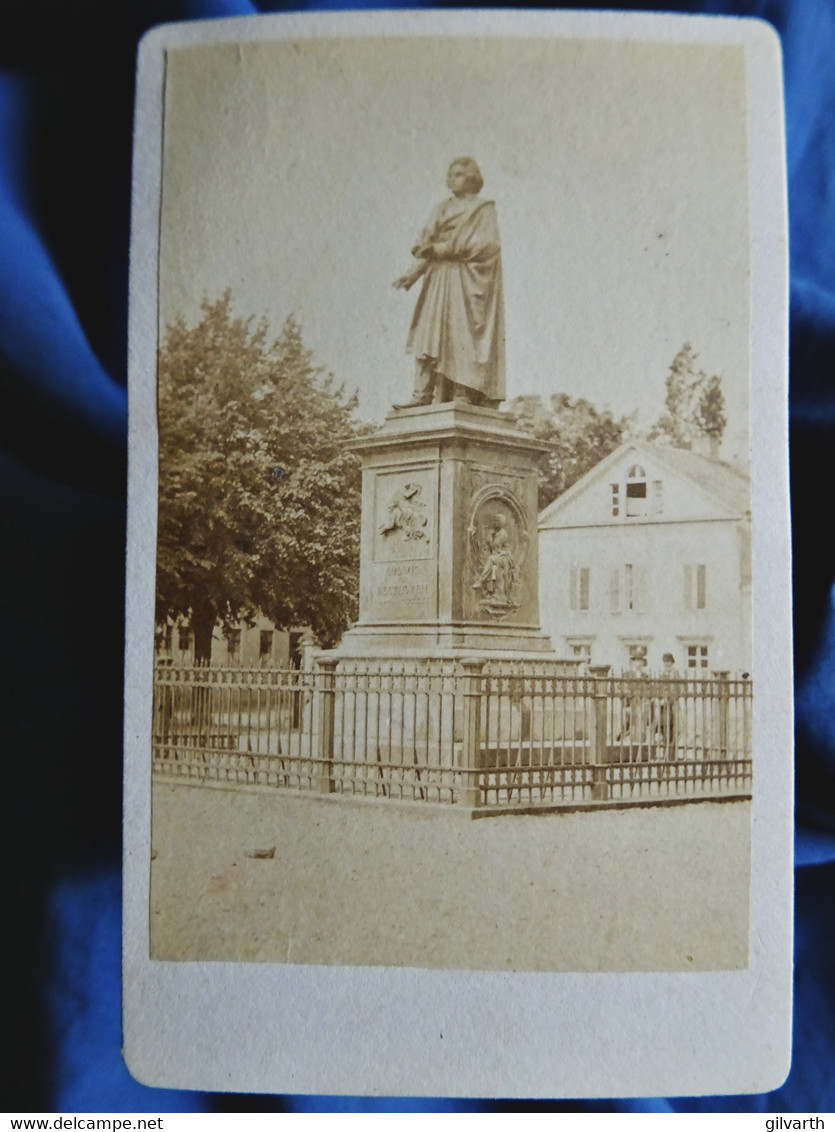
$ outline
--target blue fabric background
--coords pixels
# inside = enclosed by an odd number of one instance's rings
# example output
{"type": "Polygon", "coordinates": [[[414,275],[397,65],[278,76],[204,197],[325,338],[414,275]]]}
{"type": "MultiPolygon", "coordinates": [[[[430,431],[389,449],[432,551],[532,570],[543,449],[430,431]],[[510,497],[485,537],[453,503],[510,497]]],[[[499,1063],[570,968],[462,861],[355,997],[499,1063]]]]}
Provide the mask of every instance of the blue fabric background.
{"type": "Polygon", "coordinates": [[[427,1101],[204,1094],[149,1089],[131,1080],[120,1057],[120,847],[121,693],[126,405],[126,323],[130,161],[135,49],[142,31],[161,21],[280,10],[280,4],[227,0],[7,1],[0,9],[0,461],[2,640],[2,743],[9,840],[5,858],[12,903],[3,934],[8,982],[7,1107],[11,1110],[169,1111],[414,1110],[830,1111],[835,1109],[835,599],[835,540],[832,536],[835,426],[835,5],[833,0],[720,0],[671,6],[681,11],[762,16],[781,32],[785,55],[791,243],[791,428],[797,705],[796,968],[794,1065],[783,1088],[764,1096],[524,1103],[427,1101]]]}

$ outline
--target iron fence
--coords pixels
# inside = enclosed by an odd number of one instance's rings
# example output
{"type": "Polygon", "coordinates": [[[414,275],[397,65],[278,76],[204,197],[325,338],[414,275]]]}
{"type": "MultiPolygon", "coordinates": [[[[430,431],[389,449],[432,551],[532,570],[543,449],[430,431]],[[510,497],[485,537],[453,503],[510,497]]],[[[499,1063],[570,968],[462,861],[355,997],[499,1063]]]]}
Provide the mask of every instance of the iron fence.
{"type": "Polygon", "coordinates": [[[751,790],[751,682],[720,675],[697,679],[582,676],[554,662],[501,663],[479,659],[401,663],[337,660],[324,656],[310,669],[247,669],[159,666],[155,670],[153,765],[157,777],[332,794],[455,804],[483,812],[607,803],[627,804],[716,797],[747,797],[751,790]]]}

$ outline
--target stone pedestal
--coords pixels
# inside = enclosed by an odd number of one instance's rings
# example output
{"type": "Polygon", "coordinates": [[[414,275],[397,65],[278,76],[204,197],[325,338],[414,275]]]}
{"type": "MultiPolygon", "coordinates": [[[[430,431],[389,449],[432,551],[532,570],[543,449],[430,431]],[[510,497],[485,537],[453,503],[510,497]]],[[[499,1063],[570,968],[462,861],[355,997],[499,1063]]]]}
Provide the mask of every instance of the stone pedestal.
{"type": "Polygon", "coordinates": [[[506,413],[452,402],[391,413],[380,431],[353,444],[363,458],[362,515],[359,619],[334,652],[344,657],[395,658],[474,655],[542,658],[553,655],[550,640],[540,629],[538,605],[537,480],[534,460],[544,446],[517,431],[506,413]]]}

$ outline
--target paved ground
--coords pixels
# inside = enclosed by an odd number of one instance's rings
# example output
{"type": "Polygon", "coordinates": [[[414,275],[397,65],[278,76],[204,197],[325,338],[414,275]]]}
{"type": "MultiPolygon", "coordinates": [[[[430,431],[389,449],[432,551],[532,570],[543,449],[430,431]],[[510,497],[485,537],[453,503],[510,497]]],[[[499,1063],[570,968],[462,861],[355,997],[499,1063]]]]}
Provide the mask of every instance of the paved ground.
{"type": "Polygon", "coordinates": [[[734,968],[747,964],[751,803],[698,803],[685,806],[471,820],[451,811],[395,808],[384,802],[348,803],[269,793],[245,793],[160,782],[153,788],[152,957],[162,959],[220,959],[332,964],[434,966],[518,970],[665,970],[734,968]],[[248,854],[275,849],[274,856],[260,859],[248,854]]]}

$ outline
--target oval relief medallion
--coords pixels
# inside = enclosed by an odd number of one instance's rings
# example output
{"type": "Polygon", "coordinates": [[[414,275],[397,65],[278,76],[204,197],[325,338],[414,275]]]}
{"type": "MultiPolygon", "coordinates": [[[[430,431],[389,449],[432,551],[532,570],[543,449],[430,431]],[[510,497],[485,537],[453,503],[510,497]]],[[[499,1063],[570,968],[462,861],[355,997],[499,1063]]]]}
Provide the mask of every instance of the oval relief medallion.
{"type": "Polygon", "coordinates": [[[529,541],[527,516],[524,506],[515,494],[503,485],[486,485],[475,494],[472,501],[470,522],[468,528],[470,555],[470,572],[469,583],[480,611],[495,619],[506,617],[518,609],[522,599],[522,568],[528,551],[529,541]]]}

